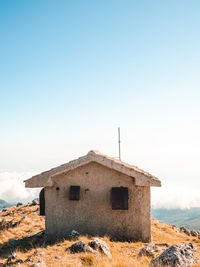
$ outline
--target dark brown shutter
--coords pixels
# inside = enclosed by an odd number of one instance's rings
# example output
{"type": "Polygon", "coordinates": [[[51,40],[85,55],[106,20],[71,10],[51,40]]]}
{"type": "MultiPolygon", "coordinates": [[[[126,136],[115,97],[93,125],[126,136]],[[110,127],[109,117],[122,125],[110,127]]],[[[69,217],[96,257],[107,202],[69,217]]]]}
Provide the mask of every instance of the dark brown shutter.
{"type": "Polygon", "coordinates": [[[112,209],[115,210],[128,210],[128,188],[126,187],[113,187],[112,189],[112,193],[110,194],[112,194],[111,198],[112,196],[112,209]]]}
{"type": "Polygon", "coordinates": [[[45,194],[44,187],[40,192],[39,197],[40,211],[40,216],[45,216],[45,194]]]}
{"type": "Polygon", "coordinates": [[[69,197],[70,200],[80,200],[80,186],[70,186],[69,197]]]}

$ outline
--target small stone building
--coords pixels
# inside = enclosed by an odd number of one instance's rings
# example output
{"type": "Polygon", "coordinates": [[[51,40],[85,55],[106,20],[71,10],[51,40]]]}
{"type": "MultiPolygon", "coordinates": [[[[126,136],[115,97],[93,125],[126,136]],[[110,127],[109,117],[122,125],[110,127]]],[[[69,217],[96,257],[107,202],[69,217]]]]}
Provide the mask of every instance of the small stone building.
{"type": "Polygon", "coordinates": [[[25,181],[25,186],[29,188],[43,188],[40,194],[40,211],[41,215],[45,215],[46,229],[47,235],[50,240],[54,240],[58,238],[67,237],[73,229],[78,231],[80,234],[99,235],[106,235],[118,240],[141,240],[148,243],[151,239],[151,229],[150,186],[161,186],[160,180],[146,172],[136,167],[102,154],[97,151],[90,151],[87,155],[35,176],[25,181]]]}

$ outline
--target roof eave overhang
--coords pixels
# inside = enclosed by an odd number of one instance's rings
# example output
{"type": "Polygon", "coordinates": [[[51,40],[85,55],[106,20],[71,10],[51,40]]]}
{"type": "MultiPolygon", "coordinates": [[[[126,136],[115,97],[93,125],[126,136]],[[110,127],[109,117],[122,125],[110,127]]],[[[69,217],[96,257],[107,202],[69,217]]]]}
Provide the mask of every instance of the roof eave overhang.
{"type": "MultiPolygon", "coordinates": [[[[34,188],[49,187],[53,186],[54,182],[53,183],[53,179],[55,176],[50,176],[48,180],[44,182],[40,181],[38,181],[38,179],[31,180],[35,177],[29,179],[25,181],[25,187],[28,188],[34,188]]],[[[134,184],[137,186],[145,186],[150,187],[148,186],[157,187],[161,187],[161,181],[157,180],[152,181],[140,182],[139,179],[136,179],[134,184]]],[[[57,176],[61,174],[57,174],[56,176],[57,176]]]]}
{"type": "Polygon", "coordinates": [[[161,181],[155,177],[138,169],[133,169],[128,166],[128,167],[122,162],[116,162],[111,158],[105,156],[92,151],[87,154],[87,155],[63,165],[40,174],[33,177],[29,179],[24,181],[25,183],[25,187],[30,188],[38,188],[42,187],[53,186],[54,180],[57,176],[75,169],[79,167],[87,164],[91,162],[95,162],[100,164],[106,167],[117,171],[133,178],[134,176],[134,184],[138,186],[153,186],[160,187],[161,185],[161,181]]]}

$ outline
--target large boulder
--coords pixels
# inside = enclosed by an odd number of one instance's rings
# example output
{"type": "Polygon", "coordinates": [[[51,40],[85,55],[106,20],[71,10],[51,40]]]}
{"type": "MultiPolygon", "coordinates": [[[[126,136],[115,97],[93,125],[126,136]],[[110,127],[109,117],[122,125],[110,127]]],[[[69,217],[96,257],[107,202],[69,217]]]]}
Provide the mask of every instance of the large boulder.
{"type": "Polygon", "coordinates": [[[185,244],[179,245],[174,245],[167,249],[159,256],[151,261],[151,266],[158,267],[166,266],[179,267],[191,267],[194,263],[194,248],[192,243],[191,243],[184,245],[185,244]]]}
{"type": "Polygon", "coordinates": [[[99,251],[107,256],[107,257],[112,258],[112,255],[108,246],[106,242],[98,238],[94,238],[96,239],[90,240],[89,245],[91,247],[94,249],[99,251]]]}

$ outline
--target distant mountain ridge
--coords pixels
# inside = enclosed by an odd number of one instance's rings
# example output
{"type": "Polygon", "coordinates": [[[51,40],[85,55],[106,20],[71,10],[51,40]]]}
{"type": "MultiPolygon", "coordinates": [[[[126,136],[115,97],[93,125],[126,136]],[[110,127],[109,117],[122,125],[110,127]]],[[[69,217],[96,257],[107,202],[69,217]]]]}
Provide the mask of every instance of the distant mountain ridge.
{"type": "Polygon", "coordinates": [[[13,205],[1,199],[0,200],[0,209],[7,208],[13,206],[13,205]]]}
{"type": "Polygon", "coordinates": [[[152,209],[151,212],[153,218],[155,218],[160,221],[169,224],[173,224],[177,226],[184,226],[190,229],[200,230],[200,208],[196,207],[198,208],[182,209],[152,209]]]}

